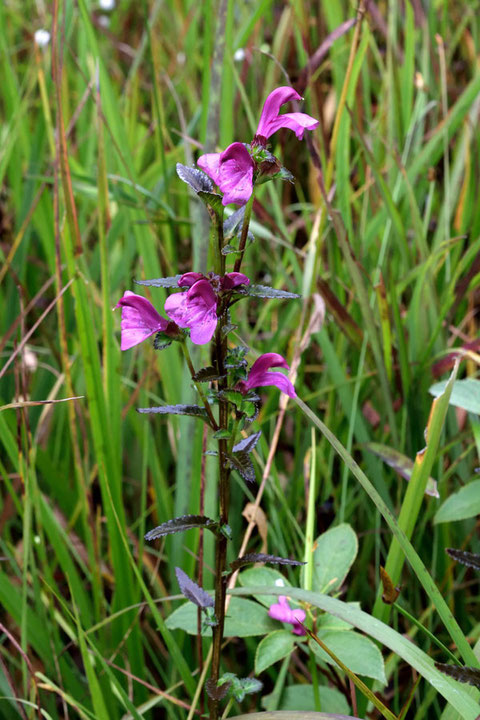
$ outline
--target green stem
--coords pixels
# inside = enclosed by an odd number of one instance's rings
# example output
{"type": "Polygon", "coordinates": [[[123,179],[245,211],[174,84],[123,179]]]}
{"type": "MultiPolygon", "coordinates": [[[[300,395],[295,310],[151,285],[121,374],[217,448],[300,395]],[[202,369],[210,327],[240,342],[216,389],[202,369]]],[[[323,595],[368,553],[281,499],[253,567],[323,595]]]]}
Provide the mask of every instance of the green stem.
{"type": "Polygon", "coordinates": [[[239,272],[241,267],[242,262],[247,239],[250,221],[252,212],[255,190],[253,187],[252,193],[245,207],[245,210],[242,228],[242,232],[238,250],[239,254],[235,262],[234,268],[234,272],[239,272]]]}
{"type": "Polygon", "coordinates": [[[180,342],[182,349],[185,358],[194,384],[199,394],[208,416],[212,428],[216,431],[220,428],[219,427],[214,417],[209,403],[207,399],[201,384],[194,380],[195,370],[189,353],[188,348],[185,342],[180,342]]]}

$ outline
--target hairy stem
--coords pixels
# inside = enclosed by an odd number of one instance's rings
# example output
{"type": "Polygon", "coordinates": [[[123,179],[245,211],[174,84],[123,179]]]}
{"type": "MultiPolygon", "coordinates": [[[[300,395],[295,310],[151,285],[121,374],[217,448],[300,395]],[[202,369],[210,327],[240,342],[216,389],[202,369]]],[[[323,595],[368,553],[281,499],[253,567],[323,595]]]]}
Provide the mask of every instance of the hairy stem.
{"type": "Polygon", "coordinates": [[[200,383],[196,382],[194,378],[195,374],[195,370],[189,353],[188,348],[185,342],[180,342],[193,382],[199,394],[208,416],[211,426],[215,431],[219,429],[217,422],[214,417],[209,403],[206,397],[203,389],[200,383]]]}

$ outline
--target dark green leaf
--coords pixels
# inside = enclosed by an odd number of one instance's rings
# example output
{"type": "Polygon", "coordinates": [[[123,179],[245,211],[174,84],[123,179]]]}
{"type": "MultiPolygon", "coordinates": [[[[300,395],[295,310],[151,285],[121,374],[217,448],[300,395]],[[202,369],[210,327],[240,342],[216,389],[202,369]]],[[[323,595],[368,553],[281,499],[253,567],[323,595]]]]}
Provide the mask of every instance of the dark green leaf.
{"type": "Polygon", "coordinates": [[[157,350],[162,350],[168,348],[172,343],[172,339],[170,339],[162,332],[160,332],[155,335],[154,342],[154,348],[157,350]]]}
{"type": "Polygon", "coordinates": [[[222,196],[218,194],[210,192],[205,192],[201,191],[197,193],[202,200],[207,205],[221,218],[223,217],[224,207],[222,203],[222,196]]]}
{"type": "MultiPolygon", "coordinates": [[[[236,211],[225,221],[223,226],[224,236],[225,239],[229,239],[234,237],[238,237],[241,235],[243,227],[243,222],[245,211],[245,205],[236,211]]],[[[254,237],[250,230],[248,232],[248,239],[252,242],[254,241],[254,237]]],[[[223,248],[222,253],[226,254],[223,248]]]]}
{"type": "Polygon", "coordinates": [[[209,193],[213,191],[213,184],[210,178],[201,170],[197,168],[186,166],[177,162],[176,167],[177,174],[181,180],[187,184],[196,194],[203,192],[209,193]]]}
{"type": "Polygon", "coordinates": [[[187,415],[207,419],[208,417],[205,409],[197,405],[185,405],[179,404],[177,405],[169,405],[146,408],[137,408],[137,412],[145,414],[164,414],[187,415]]]}
{"type": "Polygon", "coordinates": [[[189,577],[181,568],[176,567],[175,572],[180,589],[183,595],[197,606],[203,608],[214,607],[215,603],[213,597],[209,594],[189,577]]]}
{"type": "Polygon", "coordinates": [[[255,472],[253,464],[247,452],[237,452],[237,453],[228,455],[227,459],[232,468],[236,470],[246,482],[255,482],[255,472]]]}
{"type": "Polygon", "coordinates": [[[257,444],[260,437],[263,431],[259,431],[243,439],[232,448],[234,453],[245,451],[244,452],[251,453],[257,444]]]}
{"type": "Polygon", "coordinates": [[[234,290],[237,294],[270,299],[296,299],[300,297],[298,294],[289,292],[258,284],[253,284],[246,286],[240,286],[234,290]]]}
{"type": "Polygon", "coordinates": [[[466,551],[458,550],[460,549],[447,548],[446,552],[451,558],[460,563],[469,567],[471,567],[477,570],[480,570],[480,555],[466,551]]]}
{"type": "Polygon", "coordinates": [[[222,247],[221,251],[222,255],[238,254],[237,255],[243,254],[243,251],[240,251],[232,245],[231,244],[227,244],[222,247]]]}
{"type": "Polygon", "coordinates": [[[245,346],[237,346],[228,351],[225,362],[225,368],[232,369],[244,367],[248,364],[245,356],[249,349],[245,346]]]}
{"type": "Polygon", "coordinates": [[[194,528],[205,528],[210,530],[214,533],[218,531],[218,523],[210,518],[198,515],[187,515],[171,519],[151,530],[145,536],[145,540],[149,541],[171,534],[194,528]]]}
{"type": "Polygon", "coordinates": [[[467,666],[462,667],[435,662],[435,667],[443,673],[462,683],[466,683],[475,687],[480,688],[480,668],[466,667],[467,666]]]}
{"type": "Polygon", "coordinates": [[[173,276],[148,280],[139,281],[135,280],[134,282],[137,284],[146,286],[159,287],[169,288],[173,287],[177,288],[179,287],[178,282],[182,276],[180,275],[173,276]]]}
{"type": "Polygon", "coordinates": [[[283,558],[278,556],[261,553],[248,553],[230,563],[232,571],[249,564],[260,563],[266,563],[288,565],[294,565],[298,566],[306,564],[300,561],[283,558]]]}
{"type": "Polygon", "coordinates": [[[199,370],[193,377],[193,380],[197,382],[208,382],[222,379],[226,375],[219,375],[216,369],[212,366],[208,366],[199,370]]]}
{"type": "Polygon", "coordinates": [[[231,433],[229,430],[225,429],[221,429],[214,433],[213,438],[218,440],[221,439],[230,439],[231,437],[231,433]]]}

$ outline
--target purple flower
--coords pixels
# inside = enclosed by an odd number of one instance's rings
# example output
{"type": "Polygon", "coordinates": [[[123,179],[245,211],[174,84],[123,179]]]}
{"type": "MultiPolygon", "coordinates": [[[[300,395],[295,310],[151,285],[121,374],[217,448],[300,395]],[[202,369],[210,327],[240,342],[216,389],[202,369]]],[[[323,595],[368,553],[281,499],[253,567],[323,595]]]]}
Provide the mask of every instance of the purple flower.
{"type": "MultiPolygon", "coordinates": [[[[197,163],[218,186],[224,194],[222,201],[223,205],[231,203],[243,205],[247,202],[253,192],[253,174],[257,167],[254,160],[244,144],[235,142],[221,153],[212,153],[204,154],[198,159],[197,163]]],[[[320,122],[305,113],[293,113],[279,114],[280,107],[285,103],[291,100],[300,100],[301,96],[291,87],[286,86],[275,89],[266,99],[252,145],[266,146],[266,140],[279,129],[283,127],[288,128],[294,131],[298,139],[302,139],[306,129],[314,130],[320,122]]]]}
{"type": "Polygon", "coordinates": [[[191,340],[195,344],[204,344],[210,341],[215,331],[218,319],[217,315],[218,293],[222,291],[230,290],[238,285],[250,283],[248,277],[241,273],[228,273],[223,277],[216,276],[211,272],[207,277],[199,273],[190,272],[183,275],[178,281],[179,287],[189,287],[188,291],[170,295],[165,302],[165,313],[182,328],[189,328],[191,340]]]}
{"type": "Polygon", "coordinates": [[[306,615],[305,611],[301,609],[291,609],[288,603],[286,596],[279,596],[277,603],[271,605],[268,611],[268,615],[273,619],[286,623],[292,624],[293,626],[292,632],[297,635],[306,635],[306,631],[298,622],[305,622],[306,615]]]}
{"type": "Polygon", "coordinates": [[[158,314],[158,313],[149,301],[145,298],[127,290],[115,307],[122,307],[121,330],[121,351],[126,350],[140,343],[152,335],[160,331],[165,331],[170,322],[158,314]]]}
{"type": "Polygon", "coordinates": [[[286,376],[278,372],[268,372],[271,367],[281,367],[288,370],[289,366],[283,357],[277,353],[267,353],[260,356],[253,364],[251,368],[246,381],[241,380],[237,385],[237,389],[241,392],[246,392],[254,388],[264,386],[275,386],[292,398],[296,398],[296,393],[292,383],[286,376]]]}

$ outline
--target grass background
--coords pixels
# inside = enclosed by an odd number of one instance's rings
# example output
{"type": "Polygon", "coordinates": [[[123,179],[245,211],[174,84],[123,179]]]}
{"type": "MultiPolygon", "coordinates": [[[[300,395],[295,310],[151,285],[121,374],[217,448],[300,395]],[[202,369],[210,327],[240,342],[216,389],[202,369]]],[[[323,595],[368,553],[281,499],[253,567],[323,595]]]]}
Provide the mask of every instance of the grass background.
{"type": "MultiPolygon", "coordinates": [[[[478,580],[453,566],[443,549],[450,546],[479,551],[476,520],[433,525],[438,500],[406,492],[405,482],[364,447],[367,442],[385,443],[413,459],[425,443],[435,365],[447,349],[478,338],[480,232],[478,119],[480,100],[478,2],[368,3],[362,22],[342,33],[337,30],[357,12],[348,2],[150,2],[119,1],[110,13],[87,1],[53,3],[10,0],[0,6],[1,87],[0,200],[1,399],[0,423],[1,527],[0,601],[2,606],[0,695],[0,714],[7,719],[34,715],[37,702],[52,718],[185,717],[196,686],[194,642],[165,628],[164,619],[175,605],[174,566],[194,575],[199,536],[194,531],[145,548],[144,531],[174,516],[198,511],[203,437],[201,424],[189,419],[147,420],[134,407],[187,401],[195,396],[176,347],[157,355],[148,343],[121,355],[119,348],[119,316],[110,310],[135,280],[208,267],[208,227],[201,209],[175,174],[175,162],[192,163],[201,151],[252,138],[264,98],[276,86],[290,82],[305,95],[305,110],[322,121],[311,142],[299,144],[290,132],[280,132],[272,139],[274,151],[297,178],[295,185],[268,184],[260,189],[254,209],[256,243],[249,248],[243,270],[257,281],[303,293],[301,302],[252,302],[237,309],[238,335],[256,352],[277,351],[292,360],[299,347],[298,329],[311,318],[314,292],[323,298],[326,312],[302,353],[296,388],[300,397],[352,454],[409,536],[471,645],[478,639],[478,580]],[[33,33],[41,27],[50,29],[53,39],[44,49],[34,45],[33,33]],[[325,208],[317,167],[332,204],[325,208]],[[33,404],[76,396],[83,398],[55,404],[33,404]],[[156,709],[141,709],[153,697],[156,709]],[[318,52],[327,37],[332,44],[318,52]]],[[[379,510],[319,430],[312,438],[313,421],[294,405],[287,411],[262,504],[268,519],[268,549],[278,555],[304,557],[307,487],[313,442],[316,464],[315,534],[338,522],[349,522],[360,537],[360,552],[343,597],[373,612],[380,565],[393,542],[379,510]]],[[[430,462],[442,499],[472,480],[478,461],[479,419],[450,410],[439,424],[438,450],[430,462]]],[[[393,550],[392,568],[409,611],[454,650],[455,628],[442,625],[418,576],[393,550]]],[[[264,431],[255,462],[261,475],[278,415],[279,394],[270,391],[257,424],[264,431]]],[[[419,684],[410,717],[440,717],[444,703],[426,682],[419,684]]],[[[384,697],[398,713],[411,688],[401,663],[384,697]]],[[[238,544],[244,530],[245,487],[233,485],[232,526],[238,544]]],[[[253,668],[254,641],[226,648],[226,664],[234,668],[237,655],[247,673],[253,668]]],[[[206,458],[205,513],[216,514],[215,463],[206,458]]],[[[212,586],[213,548],[209,536],[204,537],[205,585],[212,586]]],[[[458,376],[475,375],[475,365],[463,362],[458,376]]],[[[201,348],[195,361],[208,363],[207,349],[201,348]]],[[[416,643],[429,652],[429,640],[416,635],[416,643]]],[[[149,296],[160,309],[163,290],[149,296]]],[[[411,628],[393,615],[402,633],[411,628]]]]}

